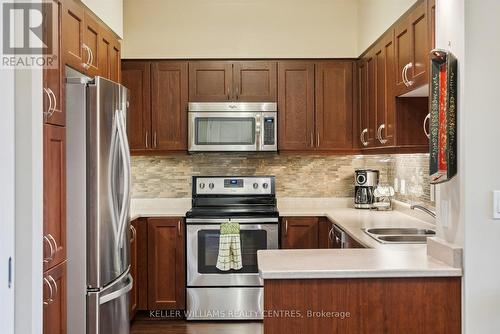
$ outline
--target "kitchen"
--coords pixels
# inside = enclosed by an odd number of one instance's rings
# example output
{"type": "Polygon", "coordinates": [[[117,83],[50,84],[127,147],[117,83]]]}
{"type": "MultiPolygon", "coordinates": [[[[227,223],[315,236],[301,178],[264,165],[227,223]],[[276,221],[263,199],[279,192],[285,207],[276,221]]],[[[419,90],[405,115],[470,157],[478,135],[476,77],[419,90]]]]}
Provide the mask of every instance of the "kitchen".
{"type": "Polygon", "coordinates": [[[472,45],[485,45],[479,17],[487,15],[486,9],[459,1],[429,0],[389,1],[385,0],[264,2],[117,0],[107,2],[54,0],[41,9],[48,23],[42,30],[55,41],[58,66],[12,73],[14,91],[33,86],[33,100],[11,93],[16,109],[15,141],[32,137],[32,142],[15,145],[17,166],[15,182],[15,199],[32,198],[25,212],[15,205],[16,224],[6,228],[12,238],[7,295],[5,315],[9,333],[160,332],[303,333],[419,333],[496,332],[499,326],[491,296],[498,296],[493,255],[497,249],[497,178],[491,166],[497,161],[484,153],[484,147],[493,147],[485,135],[497,119],[488,112],[490,100],[473,86],[487,71],[472,45]],[[23,305],[35,305],[26,315],[27,322],[18,320],[23,305]],[[483,119],[467,116],[472,107],[483,119]],[[447,149],[435,148],[445,139],[447,149]],[[445,161],[433,158],[444,153],[445,161]]]}

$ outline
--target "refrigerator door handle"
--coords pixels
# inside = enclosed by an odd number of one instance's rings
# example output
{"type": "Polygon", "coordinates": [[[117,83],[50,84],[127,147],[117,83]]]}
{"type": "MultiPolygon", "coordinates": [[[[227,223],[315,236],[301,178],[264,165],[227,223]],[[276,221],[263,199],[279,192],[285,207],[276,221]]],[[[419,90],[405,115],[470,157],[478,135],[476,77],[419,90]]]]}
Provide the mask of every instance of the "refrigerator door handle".
{"type": "Polygon", "coordinates": [[[125,128],[125,122],[124,115],[122,110],[117,110],[116,115],[117,119],[120,147],[123,164],[124,185],[122,202],[120,215],[119,218],[119,227],[118,232],[119,248],[123,247],[124,239],[123,235],[126,230],[126,226],[128,222],[128,218],[127,216],[130,197],[130,156],[128,143],[125,128]]]}
{"type": "Polygon", "coordinates": [[[132,289],[133,285],[133,279],[132,277],[129,273],[127,276],[128,283],[122,288],[118,290],[112,292],[100,298],[99,299],[99,304],[101,305],[118,298],[127,293],[132,289]]]}
{"type": "Polygon", "coordinates": [[[116,241],[119,237],[119,227],[120,223],[119,214],[117,211],[117,198],[115,190],[116,188],[116,182],[117,158],[119,146],[119,138],[120,134],[119,129],[119,120],[116,112],[115,115],[112,128],[111,139],[111,143],[108,162],[108,173],[109,183],[108,188],[109,194],[108,199],[111,212],[111,216],[113,232],[116,241]]]}

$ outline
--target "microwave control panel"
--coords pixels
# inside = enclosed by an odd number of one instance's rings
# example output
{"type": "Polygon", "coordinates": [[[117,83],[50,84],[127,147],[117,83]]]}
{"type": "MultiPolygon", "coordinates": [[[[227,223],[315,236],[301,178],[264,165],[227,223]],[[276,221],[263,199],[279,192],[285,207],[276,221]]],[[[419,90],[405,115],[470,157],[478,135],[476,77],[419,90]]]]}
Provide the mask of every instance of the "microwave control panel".
{"type": "Polygon", "coordinates": [[[264,117],[264,145],[275,145],[275,118],[273,117],[264,117]]]}

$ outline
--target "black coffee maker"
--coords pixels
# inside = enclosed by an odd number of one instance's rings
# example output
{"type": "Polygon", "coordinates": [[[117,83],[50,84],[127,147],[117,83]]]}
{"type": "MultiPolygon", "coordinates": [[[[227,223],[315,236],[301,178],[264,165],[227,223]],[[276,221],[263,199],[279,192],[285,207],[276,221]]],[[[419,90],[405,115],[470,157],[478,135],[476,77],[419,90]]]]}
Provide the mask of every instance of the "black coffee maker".
{"type": "Polygon", "coordinates": [[[360,209],[369,209],[373,208],[373,204],[375,200],[374,191],[378,184],[379,180],[379,171],[371,169],[360,169],[355,171],[355,186],[354,207],[360,209]]]}

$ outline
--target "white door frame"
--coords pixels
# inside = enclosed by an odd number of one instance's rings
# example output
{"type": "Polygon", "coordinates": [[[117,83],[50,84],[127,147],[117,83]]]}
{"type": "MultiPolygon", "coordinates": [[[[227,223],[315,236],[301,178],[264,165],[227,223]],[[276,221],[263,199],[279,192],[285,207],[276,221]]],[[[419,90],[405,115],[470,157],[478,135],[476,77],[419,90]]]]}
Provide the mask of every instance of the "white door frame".
{"type": "Polygon", "coordinates": [[[0,183],[2,186],[0,193],[0,222],[1,227],[0,240],[0,324],[2,333],[10,334],[14,334],[14,267],[15,227],[14,223],[15,219],[15,136],[14,109],[14,71],[9,69],[0,69],[0,108],[2,118],[0,124],[0,138],[2,163],[0,163],[0,183]]]}

